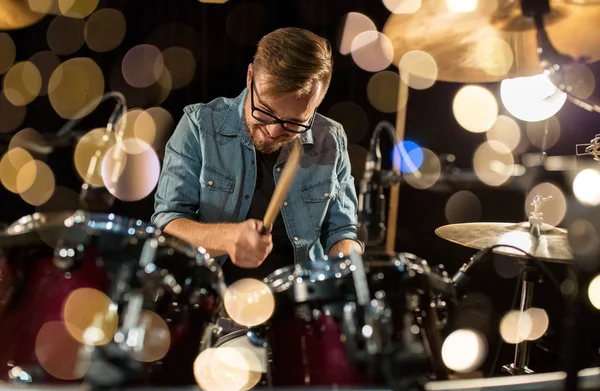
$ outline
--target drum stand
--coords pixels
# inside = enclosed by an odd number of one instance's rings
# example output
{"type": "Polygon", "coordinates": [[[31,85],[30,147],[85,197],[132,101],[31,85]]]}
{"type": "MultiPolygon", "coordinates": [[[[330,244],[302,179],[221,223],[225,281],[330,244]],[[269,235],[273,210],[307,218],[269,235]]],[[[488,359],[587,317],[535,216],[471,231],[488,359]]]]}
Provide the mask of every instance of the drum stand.
{"type": "MultiPolygon", "coordinates": [[[[522,288],[520,304],[520,313],[523,314],[527,309],[531,308],[533,301],[534,286],[536,282],[539,282],[541,275],[537,267],[527,264],[526,264],[521,276],[522,280],[522,288]]],[[[533,373],[532,369],[528,368],[530,351],[529,348],[529,341],[526,339],[516,344],[515,349],[514,362],[503,366],[502,370],[507,372],[512,375],[520,375],[533,373]]],[[[516,332],[519,333],[519,327],[516,332]]]]}

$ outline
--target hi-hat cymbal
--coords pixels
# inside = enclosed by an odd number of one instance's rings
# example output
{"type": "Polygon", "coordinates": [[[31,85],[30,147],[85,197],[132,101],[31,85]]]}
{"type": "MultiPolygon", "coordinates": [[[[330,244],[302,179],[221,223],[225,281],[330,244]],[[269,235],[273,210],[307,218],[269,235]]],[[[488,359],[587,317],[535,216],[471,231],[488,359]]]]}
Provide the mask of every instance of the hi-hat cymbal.
{"type": "Polygon", "coordinates": [[[41,20],[46,15],[44,14],[32,11],[29,7],[27,1],[23,0],[0,0],[0,30],[14,30],[24,28],[34,24],[41,20]]]}
{"type": "MultiPolygon", "coordinates": [[[[572,252],[569,244],[566,230],[543,224],[542,233],[539,238],[530,233],[530,225],[527,221],[522,223],[473,223],[451,224],[440,227],[435,230],[436,234],[444,239],[470,248],[483,249],[499,244],[505,244],[517,247],[540,259],[557,262],[568,263],[573,260],[572,252]]],[[[524,257],[518,250],[506,247],[498,247],[494,252],[506,255],[524,257]]]]}
{"type": "MultiPolygon", "coordinates": [[[[397,66],[402,56],[409,51],[420,50],[427,52],[436,60],[438,71],[437,80],[467,83],[494,82],[509,78],[541,74],[537,49],[536,29],[532,19],[523,17],[517,0],[479,0],[477,8],[470,12],[453,12],[447,4],[463,5],[472,2],[464,0],[428,0],[423,2],[421,7],[415,14],[391,14],[382,31],[392,42],[394,49],[394,62],[397,66]],[[502,43],[501,38],[508,46],[502,43]]],[[[546,30],[553,45],[559,52],[578,59],[586,56],[589,63],[600,59],[600,4],[599,0],[550,0],[552,11],[545,18],[546,30]]]]}

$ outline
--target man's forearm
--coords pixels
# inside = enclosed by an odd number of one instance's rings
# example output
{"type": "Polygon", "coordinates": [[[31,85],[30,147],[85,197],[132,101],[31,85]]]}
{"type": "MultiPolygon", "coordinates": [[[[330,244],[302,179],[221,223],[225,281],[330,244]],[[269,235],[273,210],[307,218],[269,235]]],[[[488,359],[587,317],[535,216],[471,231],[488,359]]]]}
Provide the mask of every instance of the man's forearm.
{"type": "Polygon", "coordinates": [[[350,239],[343,239],[333,245],[329,253],[329,257],[337,257],[341,253],[346,256],[350,255],[354,251],[355,251],[362,255],[362,249],[358,242],[350,239]]]}
{"type": "Polygon", "coordinates": [[[181,239],[197,247],[201,246],[207,250],[211,257],[227,254],[228,245],[234,240],[233,233],[235,224],[227,223],[207,224],[183,218],[179,218],[168,223],[162,231],[181,239]]]}

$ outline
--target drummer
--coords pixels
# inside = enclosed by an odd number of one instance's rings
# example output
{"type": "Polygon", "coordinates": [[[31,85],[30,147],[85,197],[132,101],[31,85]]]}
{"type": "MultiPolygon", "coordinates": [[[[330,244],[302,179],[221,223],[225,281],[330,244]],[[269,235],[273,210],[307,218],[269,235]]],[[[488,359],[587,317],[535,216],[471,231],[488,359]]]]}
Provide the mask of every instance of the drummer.
{"type": "Polygon", "coordinates": [[[248,65],[245,89],[235,98],[220,97],[208,103],[199,103],[185,107],[183,116],[167,144],[163,166],[155,198],[155,211],[150,221],[166,232],[208,250],[222,266],[227,284],[242,278],[263,278],[275,270],[288,265],[356,251],[362,253],[363,247],[357,236],[357,198],[347,148],[347,139],[342,125],[318,113],[317,109],[327,92],[332,75],[332,52],[328,41],[307,30],[296,28],[284,28],[269,33],[260,40],[252,63],[248,65]],[[267,234],[261,234],[262,221],[289,152],[286,147],[295,140],[301,143],[304,152],[293,182],[281,206],[281,212],[267,234]]]}

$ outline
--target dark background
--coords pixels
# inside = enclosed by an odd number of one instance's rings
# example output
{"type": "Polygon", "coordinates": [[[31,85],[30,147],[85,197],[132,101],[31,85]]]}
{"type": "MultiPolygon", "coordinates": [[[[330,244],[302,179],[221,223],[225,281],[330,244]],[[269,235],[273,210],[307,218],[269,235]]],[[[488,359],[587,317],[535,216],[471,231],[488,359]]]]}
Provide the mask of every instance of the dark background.
{"type": "MultiPolygon", "coordinates": [[[[366,87],[371,74],[357,67],[351,57],[341,55],[337,49],[344,15],[351,11],[360,12],[370,17],[381,31],[390,13],[379,0],[314,0],[230,1],[224,4],[203,4],[193,0],[177,0],[113,1],[101,0],[98,8],[110,7],[123,11],[127,22],[127,33],[121,45],[108,53],[95,53],[84,46],[71,56],[59,56],[62,61],[75,57],[91,57],[105,73],[106,91],[110,91],[109,73],[131,47],[145,42],[161,26],[175,22],[189,26],[198,34],[192,39],[184,39],[197,58],[196,78],[186,87],[173,91],[161,106],[169,111],[177,123],[181,116],[183,107],[194,102],[207,102],[219,96],[236,97],[245,86],[246,69],[253,56],[256,44],[262,35],[279,27],[294,26],[306,28],[329,39],[334,45],[334,74],[330,89],[319,111],[326,116],[331,106],[343,101],[353,102],[363,109],[368,120],[368,130],[363,137],[349,137],[351,142],[367,147],[373,127],[381,120],[395,121],[395,114],[383,114],[371,106],[367,98],[366,87]]],[[[447,223],[444,210],[447,199],[463,186],[458,184],[436,190],[416,190],[407,185],[401,187],[396,246],[397,251],[411,252],[434,264],[443,263],[452,274],[474,251],[442,240],[435,235],[434,229],[447,223]]],[[[422,91],[410,90],[405,137],[439,154],[454,154],[456,166],[468,170],[476,147],[485,140],[485,134],[469,133],[460,127],[452,114],[452,99],[462,84],[438,82],[432,87],[422,91]]],[[[499,373],[500,365],[512,362],[513,346],[504,346],[497,364],[492,366],[499,340],[498,323],[511,304],[517,279],[503,278],[495,270],[494,263],[512,266],[512,260],[507,257],[497,256],[479,270],[468,289],[475,294],[462,305],[470,310],[453,318],[456,323],[479,328],[486,332],[490,350],[483,371],[499,373]]],[[[480,221],[499,222],[518,222],[526,220],[524,205],[526,191],[515,186],[492,188],[480,184],[469,189],[480,199],[482,210],[480,221]]],[[[561,137],[554,147],[548,151],[548,155],[574,155],[575,144],[588,142],[597,133],[598,116],[566,103],[557,116],[561,124],[561,137]]],[[[27,106],[28,113],[20,129],[30,126],[46,136],[56,132],[67,122],[55,113],[46,97],[39,97],[27,106]]],[[[9,33],[17,45],[17,61],[26,60],[38,51],[49,50],[45,37],[47,28],[53,17],[49,15],[35,26],[9,33]]],[[[55,173],[57,184],[78,191],[81,183],[73,167],[71,147],[60,147],[46,160],[55,173]]],[[[563,311],[562,298],[555,288],[546,283],[536,290],[535,305],[546,309],[550,315],[550,329],[560,328],[563,311]]],[[[36,209],[26,204],[19,196],[0,189],[1,220],[8,224],[36,209]]],[[[117,214],[149,220],[153,207],[153,194],[140,201],[127,203],[117,201],[112,210],[117,214]]],[[[113,103],[104,103],[91,115],[85,118],[75,129],[85,130],[105,125],[113,103]]],[[[535,348],[530,367],[538,371],[559,369],[559,361],[555,355],[535,348]]],[[[164,38],[180,45],[182,36],[167,28],[164,38]]],[[[536,147],[529,145],[521,122],[523,151],[536,152],[536,147]]],[[[353,155],[353,171],[359,176],[365,163],[353,155]]],[[[499,82],[486,85],[496,96],[499,101],[499,82]]],[[[564,272],[562,265],[550,265],[560,277],[564,272]]],[[[335,117],[348,128],[356,125],[335,117]]],[[[397,72],[397,68],[393,65],[388,69],[397,72]]]]}

